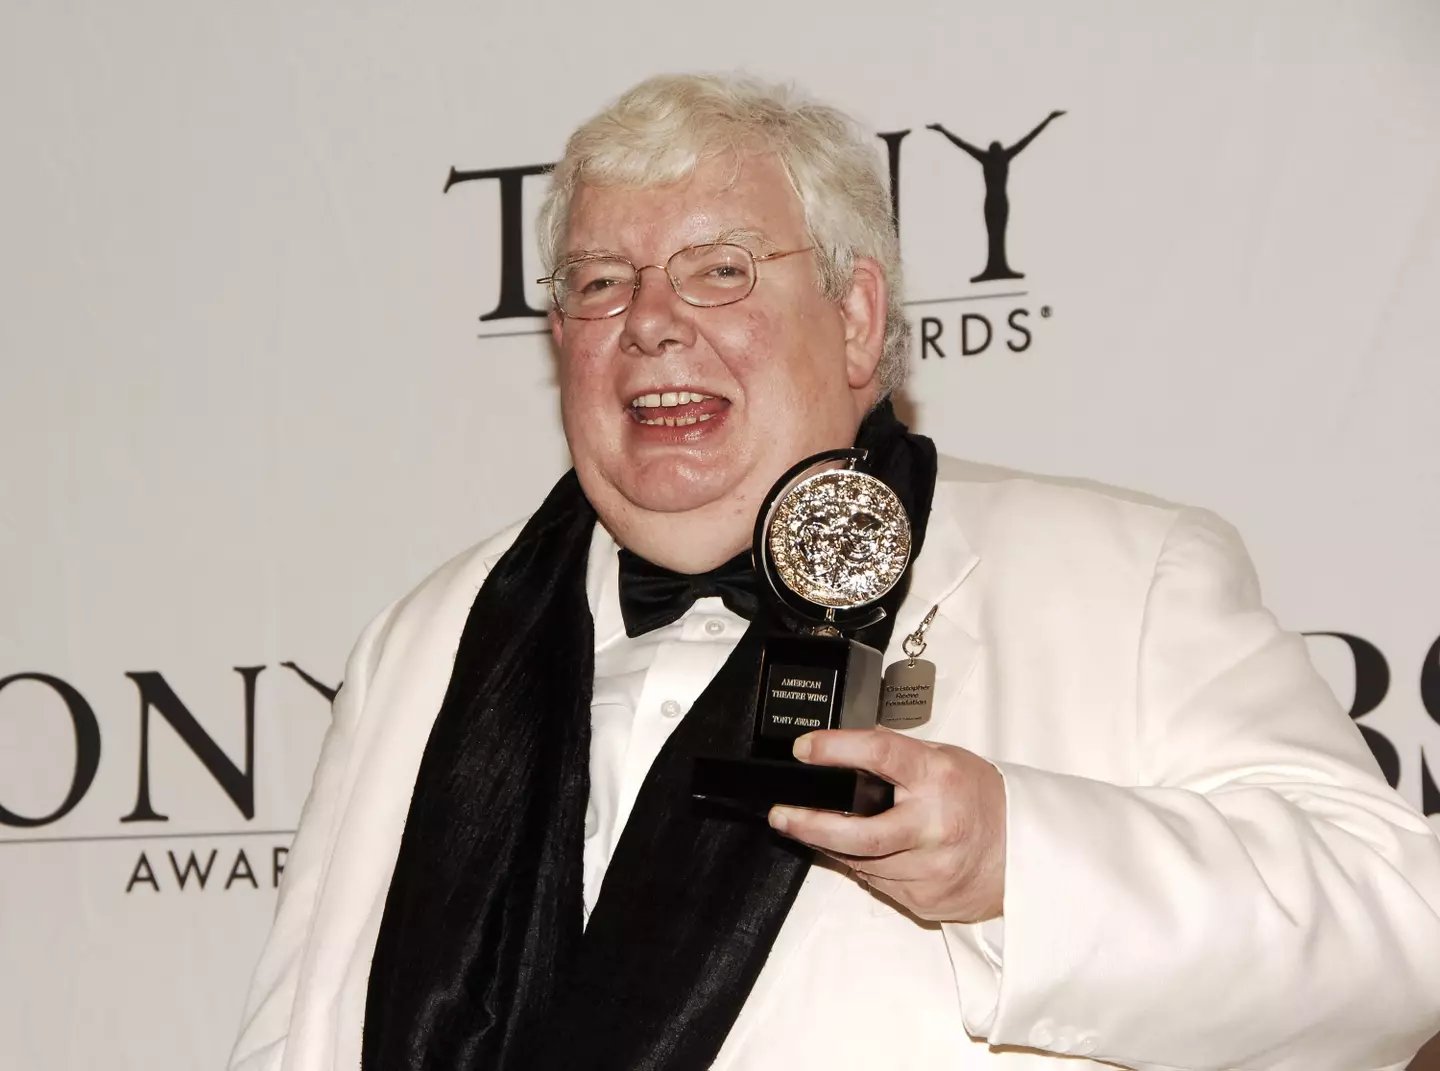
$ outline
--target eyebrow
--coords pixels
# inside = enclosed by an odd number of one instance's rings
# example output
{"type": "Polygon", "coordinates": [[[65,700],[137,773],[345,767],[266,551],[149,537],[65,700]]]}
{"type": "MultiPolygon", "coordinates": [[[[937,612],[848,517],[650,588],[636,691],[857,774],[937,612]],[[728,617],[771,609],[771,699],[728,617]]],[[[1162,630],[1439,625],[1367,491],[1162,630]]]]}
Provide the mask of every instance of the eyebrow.
{"type": "MultiPolygon", "coordinates": [[[[760,245],[774,245],[762,232],[746,228],[729,228],[707,240],[709,244],[750,242],[760,245]]],[[[703,242],[695,244],[708,244],[703,242]]]]}
{"type": "MultiPolygon", "coordinates": [[[[753,229],[741,227],[732,227],[703,236],[681,248],[697,245],[731,243],[773,247],[774,243],[761,232],[753,229]]],[[[612,249],[604,248],[583,248],[571,251],[562,258],[561,263],[566,264],[578,261],[599,258],[613,258],[629,260],[624,254],[612,249]]]]}
{"type": "Polygon", "coordinates": [[[628,259],[621,253],[615,250],[600,248],[583,248],[570,251],[562,256],[559,263],[564,264],[582,260],[609,257],[621,259],[628,259]]]}

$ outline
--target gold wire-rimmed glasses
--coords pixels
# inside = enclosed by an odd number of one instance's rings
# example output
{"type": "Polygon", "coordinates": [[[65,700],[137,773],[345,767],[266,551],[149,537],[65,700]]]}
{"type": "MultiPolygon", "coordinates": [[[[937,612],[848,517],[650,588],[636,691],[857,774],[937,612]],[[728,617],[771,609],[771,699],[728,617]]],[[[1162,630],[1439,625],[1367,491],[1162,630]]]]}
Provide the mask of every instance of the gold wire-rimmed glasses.
{"type": "Polygon", "coordinates": [[[555,308],[568,318],[594,320],[612,317],[628,308],[640,288],[641,272],[647,268],[663,269],[677,296],[694,307],[716,307],[738,302],[752,293],[757,281],[757,263],[811,251],[811,247],[759,255],[740,245],[724,241],[692,245],[675,252],[665,263],[637,266],[625,258],[601,254],[584,254],[562,264],[551,275],[536,281],[549,286],[555,308]]]}

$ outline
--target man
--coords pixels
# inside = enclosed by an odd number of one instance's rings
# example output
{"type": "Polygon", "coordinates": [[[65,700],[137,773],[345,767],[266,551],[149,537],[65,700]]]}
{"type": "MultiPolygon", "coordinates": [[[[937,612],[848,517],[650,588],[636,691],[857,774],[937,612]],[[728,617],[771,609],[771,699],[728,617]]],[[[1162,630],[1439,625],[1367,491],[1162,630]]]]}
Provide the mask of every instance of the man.
{"type": "Polygon", "coordinates": [[[743,80],[669,76],[640,84],[571,137],[542,216],[564,427],[575,466],[531,519],[452,561],[368,627],[351,657],[231,1067],[236,1071],[428,1068],[950,1068],[1056,1066],[1063,1055],[1147,1068],[1375,1068],[1401,1065],[1440,1022],[1440,843],[1390,789],[1304,652],[1266,613],[1238,537],[1217,518],[1131,494],[947,462],[896,423],[885,400],[903,379],[907,347],[896,239],[873,153],[837,112],[743,80]],[[920,551],[881,639],[893,661],[904,637],[921,633],[938,671],[933,718],[917,729],[811,733],[795,744],[802,761],[869,769],[896,784],[894,809],[871,818],[777,807],[766,825],[696,812],[684,776],[695,753],[744,741],[766,609],[746,592],[746,552],[761,497],[799,459],[858,439],[912,508],[920,551]]]}

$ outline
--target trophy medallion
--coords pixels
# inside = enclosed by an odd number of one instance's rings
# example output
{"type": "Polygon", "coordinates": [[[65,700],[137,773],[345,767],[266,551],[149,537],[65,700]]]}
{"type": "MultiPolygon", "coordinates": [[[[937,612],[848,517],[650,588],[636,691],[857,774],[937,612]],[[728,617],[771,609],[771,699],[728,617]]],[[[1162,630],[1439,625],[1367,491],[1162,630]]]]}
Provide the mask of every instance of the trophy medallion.
{"type": "Polygon", "coordinates": [[[765,533],[769,556],[783,585],[805,602],[822,608],[856,609],[881,599],[903,575],[910,553],[910,524],[898,497],[890,487],[874,477],[853,470],[841,469],[809,475],[776,498],[765,533]]]}
{"type": "Polygon", "coordinates": [[[745,759],[698,759],[692,789],[693,795],[760,811],[779,803],[864,814],[878,813],[893,803],[893,786],[861,770],[806,765],[793,758],[793,740],[816,729],[873,729],[880,711],[882,652],[845,635],[880,621],[885,612],[876,605],[903,577],[911,554],[911,523],[896,493],[884,482],[855,468],[867,452],[851,448],[818,454],[793,467],[773,487],[757,515],[753,552],[756,568],[791,629],[768,636],[763,649],[750,757],[745,759]]]}

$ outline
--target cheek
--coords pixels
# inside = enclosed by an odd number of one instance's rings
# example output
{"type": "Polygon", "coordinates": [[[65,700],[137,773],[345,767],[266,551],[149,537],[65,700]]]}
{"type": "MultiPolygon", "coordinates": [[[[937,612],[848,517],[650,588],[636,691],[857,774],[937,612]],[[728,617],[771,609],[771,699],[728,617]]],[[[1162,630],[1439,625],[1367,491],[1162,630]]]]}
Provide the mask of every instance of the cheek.
{"type": "MultiPolygon", "coordinates": [[[[781,388],[803,342],[803,332],[797,332],[793,318],[778,316],[756,303],[753,307],[738,308],[722,321],[710,325],[705,332],[706,340],[734,378],[744,387],[758,387],[764,383],[767,393],[781,388]]],[[[751,402],[760,400],[752,397],[751,402]]]]}
{"type": "Polygon", "coordinates": [[[606,422],[600,419],[602,407],[602,392],[594,372],[594,365],[582,354],[572,354],[561,358],[559,369],[561,420],[572,454],[589,455],[608,439],[606,422]]]}
{"type": "Polygon", "coordinates": [[[557,369],[562,405],[567,406],[591,404],[606,388],[609,363],[606,356],[608,348],[602,339],[575,338],[571,336],[559,350],[557,369]]]}
{"type": "Polygon", "coordinates": [[[757,317],[751,337],[752,344],[740,359],[737,376],[761,393],[749,399],[757,408],[799,411],[820,404],[832,389],[833,370],[827,367],[825,340],[817,336],[826,328],[824,323],[807,317],[793,316],[771,318],[757,317]]]}

